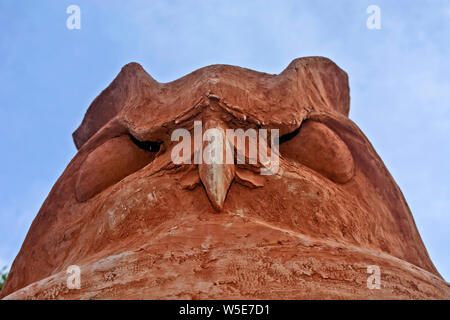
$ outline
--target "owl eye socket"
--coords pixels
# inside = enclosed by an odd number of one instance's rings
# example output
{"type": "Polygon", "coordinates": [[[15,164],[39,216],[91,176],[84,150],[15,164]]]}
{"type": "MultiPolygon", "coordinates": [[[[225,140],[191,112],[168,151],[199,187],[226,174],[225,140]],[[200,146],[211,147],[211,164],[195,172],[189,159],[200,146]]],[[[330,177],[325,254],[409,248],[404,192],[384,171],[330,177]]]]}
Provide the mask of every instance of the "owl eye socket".
{"type": "Polygon", "coordinates": [[[146,151],[153,152],[159,152],[160,150],[161,144],[160,142],[152,141],[141,141],[135,138],[134,136],[130,135],[130,137],[133,143],[141,149],[146,151]]]}
{"type": "Polygon", "coordinates": [[[306,120],[301,126],[293,132],[280,137],[280,152],[283,157],[287,159],[304,165],[323,175],[334,182],[343,184],[349,181],[354,175],[354,160],[352,154],[343,140],[334,132],[323,123],[310,120],[306,120]]]}
{"type": "Polygon", "coordinates": [[[151,141],[141,142],[130,135],[124,135],[110,139],[98,147],[89,154],[79,169],[77,174],[75,186],[75,195],[77,200],[81,202],[86,201],[101,192],[107,188],[146,166],[155,159],[157,153],[160,149],[160,143],[151,141]]]}
{"type": "Polygon", "coordinates": [[[300,129],[300,127],[295,130],[294,131],[284,135],[279,138],[279,143],[280,145],[292,139],[299,133],[300,129]]]}

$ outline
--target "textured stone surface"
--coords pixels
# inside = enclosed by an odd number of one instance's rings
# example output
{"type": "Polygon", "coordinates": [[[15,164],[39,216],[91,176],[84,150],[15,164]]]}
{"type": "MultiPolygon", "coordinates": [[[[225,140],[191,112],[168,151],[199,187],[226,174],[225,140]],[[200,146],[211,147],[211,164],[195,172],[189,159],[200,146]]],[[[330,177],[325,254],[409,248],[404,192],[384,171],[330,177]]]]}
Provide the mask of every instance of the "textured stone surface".
{"type": "Polygon", "coordinates": [[[346,183],[354,176],[354,164],[352,155],[345,143],[331,130],[324,124],[310,120],[303,123],[298,133],[294,132],[295,136],[281,144],[280,149],[280,153],[288,159],[304,165],[324,175],[332,181],[340,183],[346,183]]]}
{"type": "Polygon", "coordinates": [[[155,154],[141,149],[133,143],[129,136],[124,135],[107,141],[89,154],[79,171],[75,186],[75,196],[78,201],[86,201],[100,192],[150,163],[154,158],[155,154]]]}
{"type": "Polygon", "coordinates": [[[366,137],[348,117],[350,97],[346,73],[325,57],[295,59],[280,75],[271,75],[233,66],[217,65],[203,68],[170,83],[157,83],[136,63],[126,65],[111,85],[94,100],[73,138],[79,150],[51,191],[34,221],[20,251],[13,264],[10,275],[1,294],[8,299],[94,299],[125,298],[170,299],[232,298],[315,299],[326,298],[449,299],[449,285],[441,277],[428,256],[402,193],[366,137]],[[260,165],[241,164],[234,166],[233,174],[222,175],[229,188],[221,205],[215,205],[208,190],[218,183],[205,184],[205,177],[215,169],[206,167],[204,173],[196,164],[174,165],[170,156],[175,143],[170,140],[171,132],[177,128],[192,130],[194,121],[222,124],[228,128],[279,129],[282,136],[280,170],[273,176],[259,176],[260,165]],[[81,290],[71,290],[66,287],[66,268],[71,265],[81,266],[81,290]],[[369,290],[366,284],[369,265],[378,265],[381,271],[381,290],[369,290]],[[160,144],[160,151],[145,151],[130,138],[160,144]]]}

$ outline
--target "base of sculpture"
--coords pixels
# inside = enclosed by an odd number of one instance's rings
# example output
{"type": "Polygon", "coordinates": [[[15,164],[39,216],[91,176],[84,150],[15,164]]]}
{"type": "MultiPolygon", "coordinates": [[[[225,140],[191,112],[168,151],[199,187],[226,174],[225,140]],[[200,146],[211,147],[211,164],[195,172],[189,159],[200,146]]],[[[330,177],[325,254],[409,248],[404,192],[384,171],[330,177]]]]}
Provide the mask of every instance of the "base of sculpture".
{"type": "Polygon", "coordinates": [[[450,299],[450,285],[431,273],[387,254],[330,241],[316,240],[290,230],[238,213],[225,212],[219,215],[200,216],[193,214],[168,221],[153,234],[148,242],[110,256],[81,265],[81,289],[68,289],[67,284],[68,274],[64,270],[52,276],[32,284],[9,295],[4,299],[450,299]],[[368,266],[379,266],[381,273],[380,289],[369,289],[368,284],[368,266]]]}

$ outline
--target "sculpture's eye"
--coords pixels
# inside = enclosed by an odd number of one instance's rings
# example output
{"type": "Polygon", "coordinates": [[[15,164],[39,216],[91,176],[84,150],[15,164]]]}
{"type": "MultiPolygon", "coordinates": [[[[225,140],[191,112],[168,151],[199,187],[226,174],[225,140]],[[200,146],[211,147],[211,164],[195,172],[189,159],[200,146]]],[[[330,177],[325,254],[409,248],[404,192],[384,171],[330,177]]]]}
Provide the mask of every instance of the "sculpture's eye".
{"type": "Polygon", "coordinates": [[[346,183],[354,176],[354,161],[351,153],[347,146],[341,138],[324,124],[312,120],[308,120],[303,123],[299,129],[280,138],[280,153],[285,158],[302,164],[325,176],[331,180],[338,183],[346,183]]]}
{"type": "Polygon", "coordinates": [[[160,148],[160,143],[151,141],[147,142],[142,142],[129,135],[112,138],[98,147],[89,154],[79,169],[75,187],[75,196],[78,201],[85,201],[91,198],[105,189],[144,167],[152,161],[153,161],[160,148]]]}
{"type": "Polygon", "coordinates": [[[159,152],[161,144],[161,143],[153,141],[140,141],[138,140],[134,137],[130,135],[130,137],[134,144],[143,150],[153,152],[159,152]]]}

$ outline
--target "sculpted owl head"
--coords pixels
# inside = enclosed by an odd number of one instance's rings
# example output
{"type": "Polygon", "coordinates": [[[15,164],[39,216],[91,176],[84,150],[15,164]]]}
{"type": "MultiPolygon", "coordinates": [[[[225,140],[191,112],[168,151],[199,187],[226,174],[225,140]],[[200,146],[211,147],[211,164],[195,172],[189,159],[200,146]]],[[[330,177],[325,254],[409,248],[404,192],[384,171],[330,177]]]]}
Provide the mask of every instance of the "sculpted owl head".
{"type": "Polygon", "coordinates": [[[215,65],[202,68],[171,83],[158,83],[137,63],[126,64],[115,79],[91,104],[82,123],[73,136],[78,152],[53,188],[34,221],[13,266],[2,294],[12,298],[30,297],[47,298],[273,298],[449,297],[448,286],[438,273],[428,255],[403,195],[373,147],[358,127],[348,118],[350,98],[347,74],[329,59],[317,57],[295,59],[281,74],[273,75],[228,65],[215,65]],[[216,142],[223,138],[225,153],[232,151],[233,163],[213,164],[194,160],[212,142],[204,135],[208,129],[217,129],[216,142]],[[258,158],[261,152],[260,137],[247,135],[244,146],[220,133],[240,129],[244,132],[267,132],[267,155],[277,155],[277,167],[268,174],[260,174],[268,167],[258,158]],[[380,267],[384,284],[379,291],[371,291],[366,287],[367,265],[380,267]],[[70,265],[80,266],[82,279],[81,289],[72,290],[65,287],[66,271],[70,265]],[[251,148],[257,146],[257,160],[252,162],[251,148]],[[177,130],[182,130],[185,149],[180,153],[181,136],[177,130]],[[58,294],[49,295],[47,288],[59,287],[58,294]],[[175,154],[189,161],[174,161],[175,154]],[[278,135],[279,146],[270,138],[278,135]]]}

